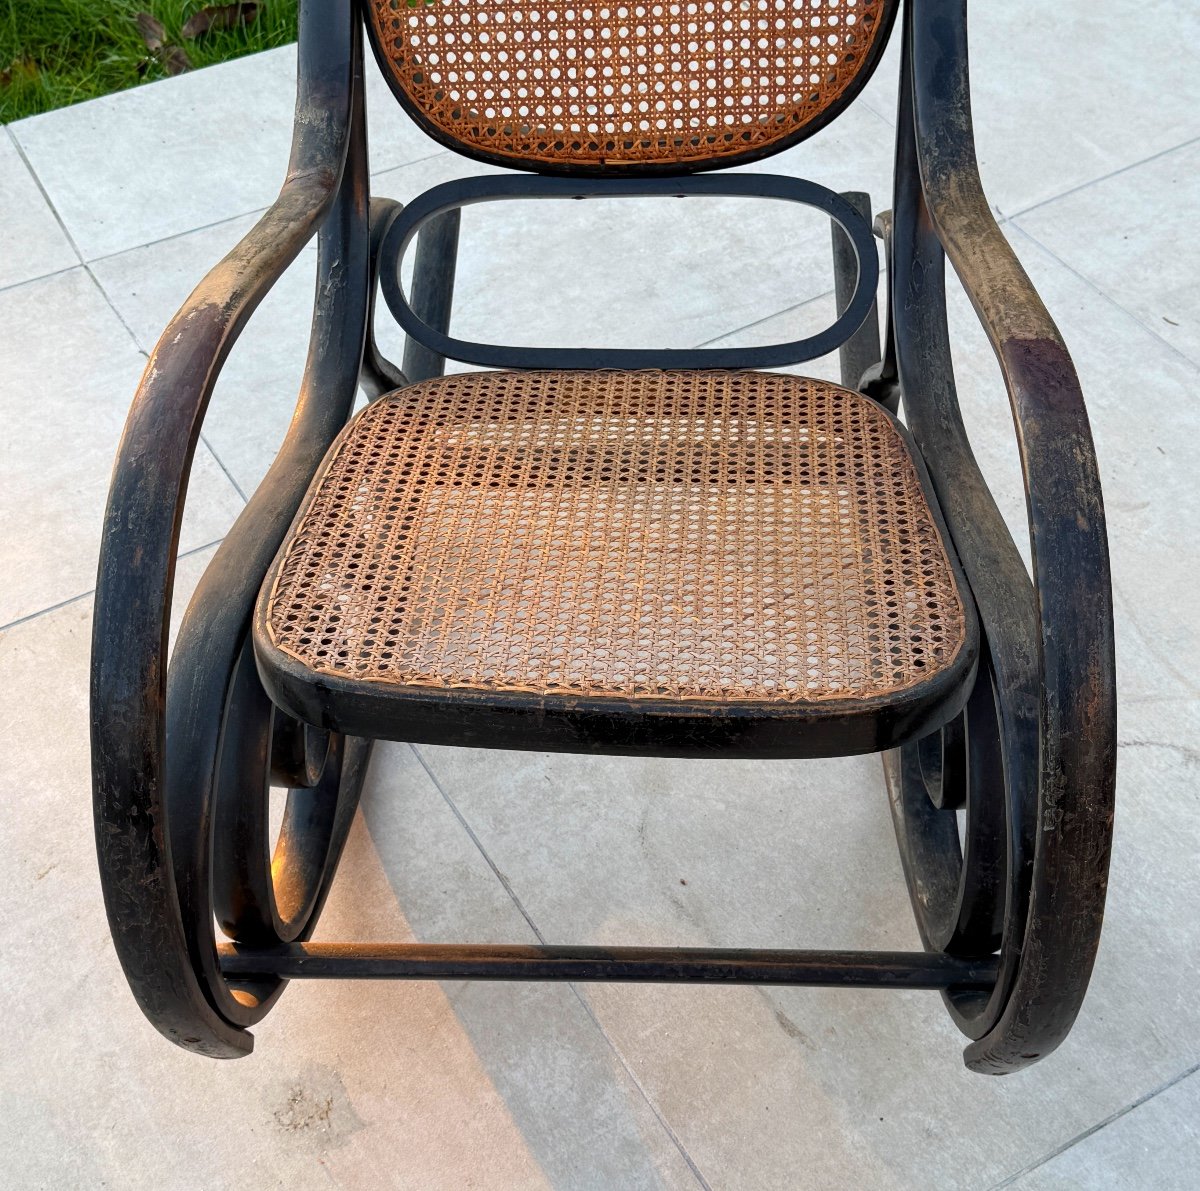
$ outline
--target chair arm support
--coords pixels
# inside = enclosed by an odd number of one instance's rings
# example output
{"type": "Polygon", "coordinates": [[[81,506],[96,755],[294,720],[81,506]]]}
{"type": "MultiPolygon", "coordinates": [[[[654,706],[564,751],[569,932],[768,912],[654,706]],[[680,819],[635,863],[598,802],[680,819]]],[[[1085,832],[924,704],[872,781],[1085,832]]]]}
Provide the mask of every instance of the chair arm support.
{"type": "Polygon", "coordinates": [[[908,13],[917,156],[927,215],[985,328],[1002,369],[1015,423],[1027,502],[1037,617],[1041,687],[1037,846],[1024,955],[1009,1006],[994,1030],[967,1050],[967,1064],[979,1070],[1003,1072],[1052,1050],[1066,1033],[1082,1000],[1095,956],[1106,888],[1115,778],[1116,716],[1111,588],[1105,521],[1096,456],[1078,377],[1061,336],[993,216],[982,189],[975,154],[970,104],[965,0],[914,0],[908,13]]]}
{"type": "MultiPolygon", "coordinates": [[[[173,577],[188,479],[202,420],[221,367],[254,309],[326,218],[338,196],[351,139],[361,57],[352,0],[310,1],[301,5],[299,28],[299,81],[291,160],[279,198],[251,231],[193,292],[155,346],[138,388],[119,447],[104,523],[93,627],[91,703],[94,811],[99,864],[115,948],[140,1006],[156,1027],[177,1044],[225,1058],[248,1052],[251,1037],[217,1013],[196,978],[183,935],[164,806],[166,663],[173,577]]],[[[238,521],[259,516],[252,501],[238,521]]]]}

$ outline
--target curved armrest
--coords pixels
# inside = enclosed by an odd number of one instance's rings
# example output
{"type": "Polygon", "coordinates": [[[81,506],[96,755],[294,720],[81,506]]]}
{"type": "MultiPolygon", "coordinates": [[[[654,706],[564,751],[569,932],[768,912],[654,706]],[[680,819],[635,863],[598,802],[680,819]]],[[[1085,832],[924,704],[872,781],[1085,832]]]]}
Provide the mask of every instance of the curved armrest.
{"type": "Polygon", "coordinates": [[[1061,336],[992,215],[978,175],[970,107],[965,0],[913,0],[908,27],[917,160],[928,219],[981,319],[1001,366],[1014,417],[1027,500],[1036,606],[1040,679],[1038,813],[1034,867],[1024,951],[1008,1007],[994,1029],[968,1049],[968,1064],[981,1070],[1006,1071],[1053,1049],[1069,1029],[1086,989],[1098,940],[1107,875],[1115,777],[1116,721],[1111,586],[1103,504],[1092,437],[1078,378],[1061,336]]]}
{"type": "MultiPolygon", "coordinates": [[[[225,259],[200,283],[167,328],[147,363],[119,447],[105,518],[93,627],[91,706],[95,828],[104,893],[116,951],[140,1005],[159,1030],[182,1046],[227,1058],[248,1051],[251,1037],[217,1013],[196,978],[183,934],[164,808],[166,661],[175,560],[189,473],[202,419],[222,364],[254,309],[328,215],[338,195],[351,143],[360,54],[352,0],[301,4],[299,32],[299,82],[292,151],[286,180],[276,202],[225,259]]],[[[238,525],[263,517],[262,501],[251,501],[238,525]]],[[[309,361],[329,345],[315,343],[309,361]]]]}

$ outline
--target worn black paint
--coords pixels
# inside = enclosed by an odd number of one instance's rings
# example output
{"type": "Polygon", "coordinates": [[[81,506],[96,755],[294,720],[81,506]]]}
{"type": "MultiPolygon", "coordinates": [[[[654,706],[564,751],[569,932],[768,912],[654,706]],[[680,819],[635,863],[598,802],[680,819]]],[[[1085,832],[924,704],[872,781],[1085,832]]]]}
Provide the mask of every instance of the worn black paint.
{"type": "MultiPolygon", "coordinates": [[[[138,1003],[161,1033],[185,1048],[221,1058],[248,1052],[248,1027],[271,1007],[287,979],[300,977],[627,980],[825,984],[939,989],[970,1044],[967,1065],[992,1074],[1016,1070],[1046,1055],[1066,1037],[1087,988],[1102,920],[1113,812],[1115,729],[1111,589],[1097,465],[1077,377],[1061,337],[996,226],[979,183],[972,138],[966,48],[966,0],[910,0],[905,17],[893,212],[876,222],[889,264],[883,358],[860,377],[864,391],[893,411],[901,400],[919,469],[979,618],[968,656],[938,683],[883,704],[771,710],[734,705],[684,710],[672,703],[444,694],[380,699],[301,672],[258,649],[263,690],[248,659],[252,608],[275,555],[331,442],[350,413],[356,382],[374,398],[410,380],[379,352],[370,329],[377,283],[394,289],[398,242],[428,217],[447,219],[441,200],[594,193],[762,193],[764,180],[696,178],[619,180],[485,179],[422,196],[411,211],[368,196],[360,34],[353,0],[301,4],[297,120],[287,180],[275,205],[186,302],[153,352],[125,428],[106,514],[93,633],[92,732],[95,825],[102,884],[116,950],[138,1003]],[[333,878],[375,736],[475,745],[682,756],[812,756],[882,750],[898,840],[926,954],[306,943],[333,878]],[[183,498],[205,408],[223,361],[264,294],[319,231],[318,279],[309,357],[295,419],[275,463],[209,566],[184,621],[168,677],[166,642],[183,498]],[[971,296],[1001,364],[1021,455],[1034,565],[1029,576],[975,461],[957,403],[946,320],[944,267],[948,258],[971,296]],[[276,881],[266,877],[265,784],[273,772],[296,786],[276,881]],[[965,856],[953,825],[955,806],[969,815],[965,856]],[[214,910],[239,946],[216,943],[214,910]]],[[[447,353],[455,239],[448,221],[428,239],[411,361],[429,375],[447,353]]],[[[863,221],[841,200],[820,200],[851,238],[835,240],[840,312],[865,301],[863,221]],[[851,254],[859,268],[858,297],[847,299],[851,254]]],[[[873,354],[873,316],[864,308],[845,323],[848,374],[873,354]]],[[[546,355],[494,347],[508,367],[548,366],[546,355]]],[[[592,367],[617,362],[611,354],[577,353],[557,366],[592,367]]],[[[637,366],[681,366],[678,356],[635,352],[637,366]]],[[[767,182],[788,199],[808,185],[785,179],[767,182]]],[[[773,360],[742,353],[734,366],[773,360]]],[[[710,354],[694,366],[731,366],[710,354]]]]}

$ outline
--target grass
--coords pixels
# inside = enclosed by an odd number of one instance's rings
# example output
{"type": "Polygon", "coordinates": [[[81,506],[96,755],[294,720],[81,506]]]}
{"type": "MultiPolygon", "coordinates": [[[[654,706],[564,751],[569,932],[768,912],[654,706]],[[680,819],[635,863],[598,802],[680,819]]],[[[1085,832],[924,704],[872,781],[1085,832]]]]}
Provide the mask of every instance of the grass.
{"type": "Polygon", "coordinates": [[[0,0],[0,124],[169,76],[170,47],[180,47],[194,69],[295,41],[297,0],[260,0],[254,22],[229,29],[214,30],[184,41],[179,33],[187,18],[206,7],[205,0],[0,0]],[[165,48],[155,53],[148,48],[137,24],[138,13],[150,13],[165,29],[165,48]]]}

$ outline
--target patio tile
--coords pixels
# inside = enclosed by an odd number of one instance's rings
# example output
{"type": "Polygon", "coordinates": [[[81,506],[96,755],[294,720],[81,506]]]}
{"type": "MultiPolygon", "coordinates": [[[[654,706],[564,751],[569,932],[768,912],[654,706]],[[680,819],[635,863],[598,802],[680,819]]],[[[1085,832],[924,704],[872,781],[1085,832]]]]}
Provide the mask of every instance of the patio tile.
{"type": "Polygon", "coordinates": [[[1113,1191],[1133,1187],[1152,1187],[1157,1191],[1192,1191],[1196,1184],[1196,1157],[1200,1147],[1200,1075],[1192,1074],[1007,1186],[1014,1191],[1113,1191]]]}
{"type": "MultiPolygon", "coordinates": [[[[0,512],[0,626],[93,589],[104,509],[117,443],[145,361],[85,269],[77,269],[0,292],[0,318],[7,330],[1,358],[6,383],[0,388],[0,414],[5,430],[0,446],[0,471],[4,476],[0,512]]],[[[203,445],[197,450],[181,545],[185,551],[221,538],[243,503],[212,454],[203,445]]]]}
{"type": "MultiPolygon", "coordinates": [[[[1106,505],[1118,616],[1118,668],[1123,693],[1131,698],[1200,693],[1195,674],[1200,658],[1200,635],[1188,610],[1195,569],[1194,555],[1180,532],[1179,509],[1188,506],[1200,468],[1200,409],[1192,399],[1195,370],[1174,351],[1021,234],[1015,231],[1012,238],[1065,338],[1078,368],[1097,445],[1106,505]],[[1155,683],[1143,682],[1138,674],[1162,671],[1155,683]]],[[[994,382],[988,418],[1006,416],[998,380],[994,382]]],[[[966,330],[967,310],[960,306],[962,317],[955,322],[964,346],[972,344],[966,330]]],[[[1004,442],[998,427],[975,438],[987,444],[1004,442]]],[[[984,426],[982,402],[975,399],[967,413],[977,411],[984,426]]],[[[1010,451],[1009,470],[1016,474],[1010,451]]],[[[986,456],[994,467],[1002,461],[986,456]]]]}
{"type": "MultiPolygon", "coordinates": [[[[22,814],[0,818],[6,877],[0,888],[0,984],[6,1004],[21,1007],[0,1026],[0,1087],[4,1088],[5,1179],[8,1185],[233,1186],[258,1181],[303,1186],[325,1181],[352,1187],[691,1187],[696,1181],[632,1080],[569,987],[307,984],[293,988],[259,1031],[256,1055],[235,1064],[208,1063],[167,1045],[139,1015],[115,960],[102,907],[86,800],[90,601],[82,600],[0,633],[0,716],[22,747],[4,753],[4,782],[22,791],[22,814]]],[[[364,800],[322,927],[326,937],[525,938],[529,930],[407,747],[383,746],[375,758],[364,800]]],[[[179,577],[182,601],[211,555],[211,550],[182,560],[179,577]]]]}
{"type": "Polygon", "coordinates": [[[11,138],[0,131],[0,210],[6,215],[0,226],[0,289],[5,287],[68,268],[78,263],[77,257],[11,138]]]}
{"type": "MultiPolygon", "coordinates": [[[[20,121],[8,126],[24,150],[86,261],[101,257],[265,207],[275,198],[286,172],[295,103],[296,48],[291,45],[20,121]]],[[[368,66],[374,168],[385,168],[437,152],[439,148],[402,115],[372,63],[368,66]]]]}
{"type": "MultiPolygon", "coordinates": [[[[784,1186],[801,1169],[808,1187],[982,1188],[1036,1160],[1174,1074],[1187,1054],[1200,1055],[1200,1009],[1193,1000],[1200,932],[1187,894],[1200,840],[1192,807],[1195,764],[1169,744],[1196,730],[1200,704],[1132,709],[1126,717],[1117,836],[1108,920],[1092,991],[1074,1033],[1058,1054],[1016,1078],[988,1081],[963,1070],[958,1055],[962,1043],[935,995],[827,990],[722,990],[590,985],[585,994],[601,1023],[711,1186],[784,1186]],[[1162,958],[1162,939],[1171,939],[1171,961],[1162,958]]],[[[798,763],[637,761],[423,748],[422,752],[547,941],[648,944],[916,948],[916,943],[876,759],[798,763]]]]}
{"type": "MultiPolygon", "coordinates": [[[[1200,635],[1182,603],[1192,584],[1193,556],[1179,537],[1178,509],[1188,506],[1195,475],[1200,473],[1200,412],[1192,401],[1193,371],[1185,360],[1010,224],[1007,233],[1064,335],[1079,371],[1099,454],[1115,580],[1119,672],[1124,699],[1150,700],[1200,695],[1194,675],[1200,660],[1200,635]],[[1130,393],[1136,393],[1137,417],[1131,417],[1130,393]]],[[[960,400],[976,457],[1017,544],[1028,562],[1029,549],[1024,497],[1009,405],[993,352],[964,293],[951,274],[949,309],[960,400]]],[[[833,318],[833,300],[828,295],[717,341],[721,344],[771,342],[817,331],[833,318]]],[[[789,369],[797,373],[839,379],[835,355],[789,369]]]]}
{"type": "Polygon", "coordinates": [[[283,179],[289,150],[294,102],[294,47],[253,56],[18,121],[10,126],[84,257],[89,260],[261,207],[272,200],[283,179]]]}
{"type": "Polygon", "coordinates": [[[1018,218],[1019,226],[1136,317],[1155,334],[1200,364],[1200,249],[1196,245],[1194,214],[1200,202],[1200,144],[1192,144],[1058,199],[1018,218]]]}
{"type": "MultiPolygon", "coordinates": [[[[295,406],[307,351],[315,281],[316,251],[304,251],[280,279],[252,317],[224,365],[204,421],[204,435],[242,491],[248,495],[258,485],[282,442],[295,406]]],[[[152,349],[171,318],[201,280],[257,221],[251,214],[98,261],[91,266],[99,283],[146,353],[152,349]]]]}
{"type": "MultiPolygon", "coordinates": [[[[307,355],[317,261],[315,239],[278,281],[253,316],[224,366],[205,420],[205,436],[244,493],[257,487],[274,456],[291,420],[307,355]]],[[[251,228],[259,215],[251,214],[96,261],[91,268],[112,303],[130,327],[143,350],[150,350],[177,309],[196,285],[251,228]]],[[[385,174],[373,186],[378,193],[408,199],[431,184],[481,168],[446,153],[385,174]]],[[[399,360],[403,344],[398,328],[390,338],[381,337],[399,360]]],[[[377,319],[381,325],[392,321],[385,308],[377,319]]]]}
{"type": "MultiPolygon", "coordinates": [[[[1162,0],[1119,0],[1099,7],[1090,0],[1061,0],[1050,14],[1035,0],[1021,0],[1004,4],[978,4],[971,7],[969,28],[975,133],[983,181],[991,202],[1007,216],[1200,136],[1190,56],[1180,50],[1200,38],[1200,10],[1162,0]]],[[[895,38],[861,99],[890,122],[895,121],[899,55],[895,38]]]]}
{"type": "MultiPolygon", "coordinates": [[[[464,217],[453,329],[462,338],[553,345],[569,342],[629,346],[692,346],[828,289],[832,285],[828,222],[811,211],[793,215],[778,203],[695,199],[684,207],[663,199],[582,203],[510,202],[469,209],[464,217]],[[752,268],[721,269],[721,260],[758,262],[752,268]]],[[[206,437],[244,492],[260,481],[289,423],[306,355],[315,258],[311,250],[300,257],[257,311],[223,370],[206,421],[206,437]]],[[[96,261],[91,268],[146,351],[197,282],[252,225],[255,217],[246,216],[96,261]]],[[[847,189],[874,170],[877,193],[885,189],[888,131],[874,115],[864,114],[861,138],[839,139],[832,129],[780,159],[781,173],[811,168],[828,186],[847,189]]],[[[444,180],[488,172],[488,168],[450,154],[442,154],[376,175],[373,192],[403,201],[444,180]]],[[[376,323],[382,348],[399,361],[404,339],[381,301],[376,323]]]]}

